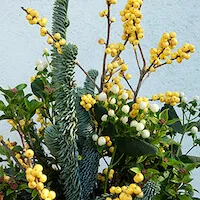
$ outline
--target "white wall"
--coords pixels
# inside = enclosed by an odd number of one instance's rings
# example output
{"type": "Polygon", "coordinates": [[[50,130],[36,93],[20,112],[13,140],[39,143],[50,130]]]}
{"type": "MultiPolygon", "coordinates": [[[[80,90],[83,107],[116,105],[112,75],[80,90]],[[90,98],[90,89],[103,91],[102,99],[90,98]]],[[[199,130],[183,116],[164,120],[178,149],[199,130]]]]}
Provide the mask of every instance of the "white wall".
{"type": "MultiPolygon", "coordinates": [[[[142,10],[144,16],[142,23],[145,30],[145,37],[141,42],[146,58],[149,59],[149,49],[156,46],[163,32],[168,31],[176,31],[180,46],[187,42],[195,44],[196,48],[196,53],[192,55],[190,61],[185,61],[180,65],[176,63],[172,65],[166,66],[150,76],[143,86],[140,94],[150,97],[152,93],[164,92],[168,90],[172,90],[183,91],[191,98],[196,95],[200,95],[200,48],[200,16],[199,12],[200,0],[145,0],[142,10]]],[[[0,84],[3,88],[8,86],[13,87],[22,82],[29,83],[30,76],[34,75],[34,64],[36,59],[41,58],[43,48],[47,47],[46,40],[39,35],[39,27],[29,25],[25,18],[25,14],[20,8],[21,6],[36,8],[42,16],[47,16],[51,22],[53,0],[0,0],[0,7],[1,9],[0,16],[0,84]]],[[[76,44],[79,48],[79,53],[78,58],[81,64],[87,69],[93,68],[101,70],[103,53],[102,47],[97,44],[98,38],[105,37],[106,29],[105,30],[106,20],[99,17],[99,12],[106,8],[104,1],[96,0],[74,0],[70,1],[69,16],[71,24],[67,34],[67,40],[72,43],[76,44]]],[[[125,0],[117,0],[120,2],[112,8],[112,16],[117,18],[117,22],[113,26],[111,42],[119,42],[122,29],[121,23],[118,14],[126,2],[125,0]]],[[[130,71],[134,77],[132,83],[134,85],[139,75],[131,48],[128,48],[127,54],[121,54],[130,67],[130,71]]],[[[198,190],[200,190],[200,180],[197,178],[200,174],[199,169],[193,173],[193,177],[196,177],[193,183],[198,190]]],[[[77,79],[79,84],[84,83],[83,75],[81,71],[77,69],[77,79]]],[[[9,127],[1,122],[1,134],[7,135],[9,127]]],[[[185,148],[188,149],[190,145],[188,141],[185,141],[185,148]]],[[[192,153],[196,155],[200,155],[200,151],[194,150],[192,153]]],[[[52,24],[48,23],[49,30],[52,24]]],[[[10,136],[15,134],[13,132],[10,136]]]]}

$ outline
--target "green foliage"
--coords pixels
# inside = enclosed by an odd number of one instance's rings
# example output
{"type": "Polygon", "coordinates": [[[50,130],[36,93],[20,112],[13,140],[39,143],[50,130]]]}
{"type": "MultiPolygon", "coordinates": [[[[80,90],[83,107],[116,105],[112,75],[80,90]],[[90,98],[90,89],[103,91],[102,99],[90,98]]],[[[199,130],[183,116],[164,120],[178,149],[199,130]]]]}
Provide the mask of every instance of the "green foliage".
{"type": "Polygon", "coordinates": [[[66,29],[69,25],[69,21],[67,17],[68,4],[68,0],[56,0],[54,4],[53,14],[52,23],[53,24],[52,29],[53,34],[57,33],[57,32],[61,34],[61,37],[65,39],[66,37],[66,29]]]}

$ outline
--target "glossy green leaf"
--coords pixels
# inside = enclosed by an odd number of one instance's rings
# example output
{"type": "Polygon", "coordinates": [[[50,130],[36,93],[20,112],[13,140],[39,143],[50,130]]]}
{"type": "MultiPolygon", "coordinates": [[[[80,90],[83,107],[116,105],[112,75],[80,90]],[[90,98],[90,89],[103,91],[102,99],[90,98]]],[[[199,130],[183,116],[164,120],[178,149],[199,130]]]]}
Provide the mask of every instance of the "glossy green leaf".
{"type": "Polygon", "coordinates": [[[168,112],[169,110],[168,109],[164,109],[159,115],[159,119],[161,119],[165,121],[166,122],[167,122],[169,117],[168,112]]]}
{"type": "Polygon", "coordinates": [[[44,88],[44,83],[38,78],[36,78],[31,84],[31,88],[33,93],[38,97],[43,98],[45,97],[44,88]]]}
{"type": "Polygon", "coordinates": [[[25,84],[21,84],[17,86],[16,85],[16,89],[19,91],[24,89],[28,86],[25,84]]]}
{"type": "Polygon", "coordinates": [[[37,196],[38,194],[37,190],[33,190],[31,195],[32,199],[30,200],[34,200],[37,196]]]}
{"type": "Polygon", "coordinates": [[[157,148],[150,144],[144,141],[140,140],[134,140],[126,138],[120,137],[118,139],[117,137],[115,142],[117,145],[117,150],[128,155],[130,155],[134,157],[138,157],[139,156],[151,154],[154,155],[157,153],[157,148]]]}
{"type": "Polygon", "coordinates": [[[137,174],[140,174],[141,172],[141,170],[137,167],[133,167],[131,168],[129,169],[137,174]]]}

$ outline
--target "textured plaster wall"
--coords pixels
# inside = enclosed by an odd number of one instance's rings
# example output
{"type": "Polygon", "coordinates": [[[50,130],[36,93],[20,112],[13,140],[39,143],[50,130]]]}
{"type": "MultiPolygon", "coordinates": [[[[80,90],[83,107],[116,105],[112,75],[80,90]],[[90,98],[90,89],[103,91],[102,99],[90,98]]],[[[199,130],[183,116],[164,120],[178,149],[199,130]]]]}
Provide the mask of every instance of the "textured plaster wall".
{"type": "MultiPolygon", "coordinates": [[[[142,21],[142,25],[145,30],[145,37],[141,43],[146,58],[149,59],[149,48],[156,47],[162,33],[166,31],[176,31],[180,46],[186,42],[195,44],[196,48],[196,53],[192,55],[190,61],[185,61],[180,65],[176,63],[172,65],[164,67],[153,74],[146,80],[140,94],[145,95],[150,97],[152,93],[164,92],[170,90],[184,91],[190,100],[194,95],[200,95],[200,16],[199,7],[200,9],[200,0],[145,0],[142,10],[144,17],[142,21]]],[[[47,47],[45,39],[39,36],[39,28],[36,26],[30,26],[25,19],[25,14],[20,8],[21,6],[28,7],[32,7],[38,10],[42,16],[47,16],[51,22],[53,0],[0,0],[0,6],[1,10],[0,15],[0,83],[1,87],[13,87],[22,82],[29,83],[30,76],[34,75],[34,64],[36,59],[40,59],[42,54],[43,48],[47,47]]],[[[99,17],[98,13],[105,8],[104,0],[74,0],[70,1],[69,16],[71,24],[67,34],[67,40],[72,43],[76,44],[79,48],[79,53],[78,58],[80,62],[86,70],[93,68],[101,70],[103,53],[102,47],[97,44],[98,38],[105,37],[106,32],[105,27],[106,23],[105,20],[99,17]]],[[[124,5],[126,1],[120,0],[119,3],[112,8],[112,16],[117,17],[117,22],[113,25],[111,42],[119,42],[122,29],[120,19],[117,15],[124,5]]],[[[134,85],[139,76],[133,54],[129,46],[127,53],[121,55],[129,65],[134,80],[131,82],[134,85]]],[[[193,183],[198,190],[200,190],[200,170],[198,169],[192,174],[195,179],[193,183]]],[[[5,123],[0,122],[1,131],[6,137],[15,135],[14,133],[8,134],[9,128],[5,123]]],[[[76,75],[79,84],[82,84],[84,80],[82,72],[78,69],[76,75]]],[[[184,143],[185,151],[190,147],[190,143],[187,139],[184,143]]],[[[192,154],[200,155],[200,150],[193,150],[192,154]]],[[[50,22],[47,27],[51,27],[50,22]]]]}

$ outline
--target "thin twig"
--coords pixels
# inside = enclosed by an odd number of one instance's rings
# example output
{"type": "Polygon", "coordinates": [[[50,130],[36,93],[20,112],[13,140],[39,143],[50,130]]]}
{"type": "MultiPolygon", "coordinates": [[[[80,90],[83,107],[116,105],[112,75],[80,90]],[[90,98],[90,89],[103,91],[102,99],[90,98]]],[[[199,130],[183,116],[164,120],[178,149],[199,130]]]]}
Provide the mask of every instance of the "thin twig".
{"type": "Polygon", "coordinates": [[[193,148],[197,146],[198,145],[193,145],[187,152],[185,155],[187,155],[193,148]]]}
{"type": "Polygon", "coordinates": [[[83,67],[77,62],[74,63],[84,72],[84,73],[93,83],[100,93],[101,90],[96,84],[89,74],[85,71],[83,67]]]}
{"type": "Polygon", "coordinates": [[[138,57],[137,52],[138,51],[134,50],[136,60],[138,67],[139,71],[141,71],[141,69],[138,57]]]}
{"type": "MultiPolygon", "coordinates": [[[[110,36],[111,29],[110,14],[110,5],[109,3],[107,4],[108,8],[107,23],[108,24],[107,35],[106,45],[105,48],[107,48],[109,44],[110,36]]],[[[101,88],[100,86],[101,91],[103,90],[104,80],[104,79],[106,72],[106,62],[107,54],[108,53],[104,52],[103,65],[102,69],[101,84],[101,88]]]]}
{"type": "Polygon", "coordinates": [[[6,150],[14,160],[15,161],[17,166],[22,170],[25,171],[25,170],[19,162],[12,151],[11,151],[4,141],[3,139],[1,140],[0,141],[6,150]]]}
{"type": "Polygon", "coordinates": [[[142,57],[143,63],[143,70],[145,68],[146,64],[146,60],[145,60],[143,52],[141,47],[139,43],[138,46],[142,57]]]}
{"type": "Polygon", "coordinates": [[[129,82],[124,75],[123,73],[123,77],[132,91],[134,94],[135,96],[135,92],[133,88],[132,87],[129,82]]]}

